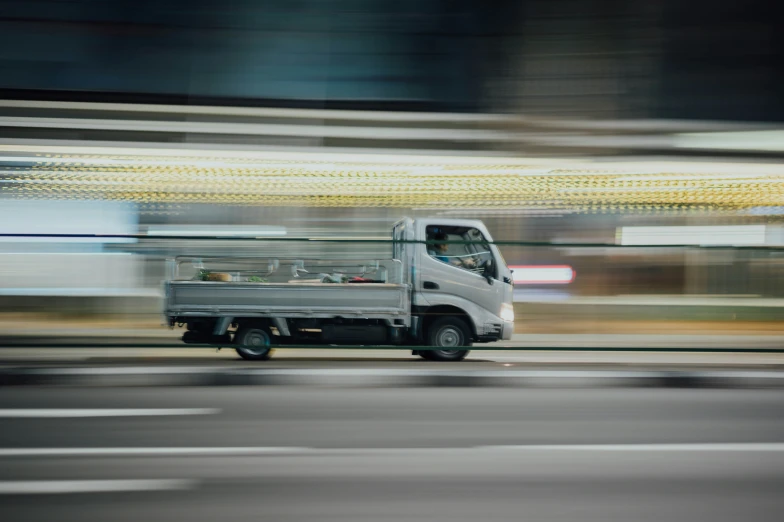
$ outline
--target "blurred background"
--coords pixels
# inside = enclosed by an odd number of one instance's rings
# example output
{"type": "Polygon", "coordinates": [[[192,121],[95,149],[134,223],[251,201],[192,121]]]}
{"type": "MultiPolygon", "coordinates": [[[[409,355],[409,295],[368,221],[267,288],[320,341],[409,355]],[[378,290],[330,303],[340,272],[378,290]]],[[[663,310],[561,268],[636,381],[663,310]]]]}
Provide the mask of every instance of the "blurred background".
{"type": "Polygon", "coordinates": [[[64,331],[71,326],[158,325],[165,260],[170,256],[244,253],[294,258],[387,255],[383,244],[285,242],[290,238],[388,238],[392,223],[403,215],[483,218],[515,272],[518,333],[598,332],[724,332],[781,333],[784,301],[784,97],[784,36],[775,23],[784,13],[776,2],[537,0],[291,0],[134,0],[5,0],[0,3],[0,227],[4,234],[86,234],[141,235],[137,238],[1,237],[0,242],[0,327],[7,332],[45,324],[64,331]],[[259,237],[259,241],[182,240],[182,236],[259,237]]]}
{"type": "Polygon", "coordinates": [[[105,521],[176,520],[488,521],[779,520],[784,509],[784,335],[784,2],[677,0],[0,0],[0,515],[5,520],[105,521]],[[162,288],[168,257],[250,255],[288,259],[380,258],[391,255],[390,228],[402,216],[482,218],[514,272],[515,335],[457,365],[425,361],[405,350],[289,349],[258,365],[241,359],[231,350],[190,349],[162,324],[162,288]]]}

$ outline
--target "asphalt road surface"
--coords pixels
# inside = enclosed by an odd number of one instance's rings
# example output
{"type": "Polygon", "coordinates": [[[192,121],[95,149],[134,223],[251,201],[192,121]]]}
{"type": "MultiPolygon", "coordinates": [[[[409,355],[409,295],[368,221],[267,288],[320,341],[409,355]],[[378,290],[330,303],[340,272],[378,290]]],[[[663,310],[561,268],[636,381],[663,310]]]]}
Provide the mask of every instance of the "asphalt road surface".
{"type": "Polygon", "coordinates": [[[780,520],[784,504],[784,392],[775,390],[558,389],[350,389],[273,387],[169,388],[29,388],[0,388],[0,512],[3,520],[107,521],[172,520],[376,521],[423,520],[465,521],[492,520],[580,521],[679,520],[780,520]]]}

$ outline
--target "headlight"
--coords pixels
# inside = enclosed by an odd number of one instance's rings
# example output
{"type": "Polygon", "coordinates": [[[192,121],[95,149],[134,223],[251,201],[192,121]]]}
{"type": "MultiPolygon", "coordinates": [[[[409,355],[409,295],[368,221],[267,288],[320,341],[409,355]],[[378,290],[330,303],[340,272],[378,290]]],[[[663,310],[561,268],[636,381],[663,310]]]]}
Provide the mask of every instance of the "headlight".
{"type": "Polygon", "coordinates": [[[504,303],[501,307],[500,316],[501,319],[506,322],[514,322],[514,310],[513,305],[508,303],[504,303]]]}

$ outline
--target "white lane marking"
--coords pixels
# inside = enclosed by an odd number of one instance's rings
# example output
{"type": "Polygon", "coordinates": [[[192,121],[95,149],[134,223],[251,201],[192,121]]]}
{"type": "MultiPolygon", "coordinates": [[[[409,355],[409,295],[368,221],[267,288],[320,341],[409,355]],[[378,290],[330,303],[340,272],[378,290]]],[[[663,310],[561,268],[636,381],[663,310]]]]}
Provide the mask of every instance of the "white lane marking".
{"type": "Polygon", "coordinates": [[[440,453],[463,453],[473,451],[579,452],[784,452],[784,443],[699,443],[645,444],[580,444],[548,445],[497,445],[443,448],[404,448],[327,448],[305,447],[156,447],[147,448],[139,447],[117,448],[8,448],[0,449],[0,457],[94,457],[199,456],[242,456],[265,455],[289,455],[311,453],[323,455],[440,453]]]}
{"type": "Polygon", "coordinates": [[[54,481],[0,481],[0,495],[39,494],[61,494],[84,493],[119,492],[158,491],[184,490],[193,488],[197,482],[190,480],[58,480],[54,481]]]}
{"type": "Polygon", "coordinates": [[[0,448],[0,457],[88,457],[95,456],[99,457],[142,456],[237,456],[291,453],[301,453],[315,450],[313,448],[299,447],[157,447],[129,447],[125,448],[0,448]]]}
{"type": "Polygon", "coordinates": [[[565,445],[515,445],[479,446],[478,449],[513,451],[517,450],[530,451],[587,451],[610,452],[693,452],[697,451],[730,452],[784,452],[784,443],[664,443],[660,444],[587,444],[565,445]]]}
{"type": "Polygon", "coordinates": [[[125,417],[148,416],[177,416],[200,415],[212,415],[219,414],[222,410],[215,408],[183,408],[135,409],[128,409],[0,409],[0,418],[74,418],[97,417],[125,417]]]}

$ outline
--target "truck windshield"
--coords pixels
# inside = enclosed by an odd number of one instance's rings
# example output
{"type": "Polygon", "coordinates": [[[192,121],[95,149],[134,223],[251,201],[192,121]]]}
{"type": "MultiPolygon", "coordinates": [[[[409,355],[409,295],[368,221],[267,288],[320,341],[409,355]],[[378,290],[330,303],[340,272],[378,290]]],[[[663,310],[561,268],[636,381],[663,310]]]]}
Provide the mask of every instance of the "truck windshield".
{"type": "Polygon", "coordinates": [[[497,272],[493,262],[493,255],[487,240],[477,228],[460,227],[428,226],[426,230],[428,242],[428,253],[435,259],[472,272],[487,274],[495,277],[497,272]],[[450,242],[448,245],[440,242],[450,242]]]}

